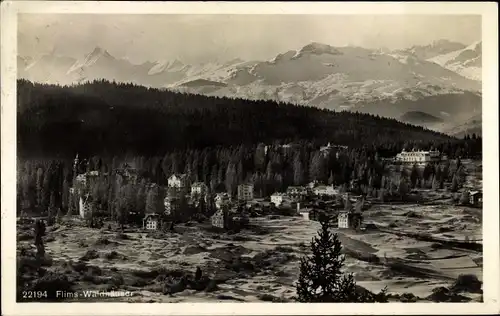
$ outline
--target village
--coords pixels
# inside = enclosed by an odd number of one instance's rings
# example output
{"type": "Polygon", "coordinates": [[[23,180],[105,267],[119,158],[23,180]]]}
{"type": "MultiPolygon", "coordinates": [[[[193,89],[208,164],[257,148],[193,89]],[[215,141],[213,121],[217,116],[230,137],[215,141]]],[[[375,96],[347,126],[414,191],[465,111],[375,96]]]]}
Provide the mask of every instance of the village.
{"type": "MultiPolygon", "coordinates": [[[[223,231],[237,231],[249,224],[252,217],[274,214],[290,216],[301,216],[307,220],[319,221],[323,216],[327,216],[338,229],[348,229],[362,232],[371,221],[365,215],[373,203],[380,203],[380,197],[368,197],[357,190],[357,181],[353,180],[347,188],[313,181],[304,186],[290,186],[283,192],[276,192],[268,196],[256,196],[253,183],[238,183],[236,196],[232,196],[226,192],[211,192],[206,183],[197,181],[192,183],[188,174],[173,174],[168,178],[166,187],[161,187],[154,183],[149,184],[149,190],[158,190],[157,198],[162,199],[153,209],[131,211],[127,218],[126,223],[146,231],[171,230],[176,223],[184,223],[194,220],[202,223],[204,218],[214,228],[223,231]]],[[[102,179],[103,175],[96,171],[77,174],[77,167],[80,162],[76,156],[74,163],[74,187],[70,188],[70,193],[77,201],[78,214],[82,220],[93,218],[95,214],[103,214],[96,209],[97,205],[93,203],[91,194],[93,179],[102,179]]],[[[447,161],[447,157],[434,150],[426,151],[402,151],[389,161],[400,170],[417,166],[421,168],[430,163],[437,164],[447,161]]],[[[138,183],[137,170],[125,163],[122,169],[115,170],[114,175],[124,183],[138,183]]],[[[479,189],[469,188],[463,194],[467,200],[461,204],[476,207],[482,207],[482,194],[479,189]]],[[[322,155],[328,155],[332,149],[344,150],[348,147],[328,144],[319,148],[322,155]]],[[[281,145],[283,150],[291,149],[293,145],[281,145]]]]}
{"type": "MultiPolygon", "coordinates": [[[[46,221],[48,230],[45,240],[48,256],[56,263],[50,269],[55,273],[63,266],[73,288],[95,287],[104,289],[136,291],[136,295],[122,299],[128,301],[177,302],[199,300],[273,301],[282,302],[293,300],[300,256],[307,255],[307,244],[317,232],[322,219],[329,219],[331,228],[341,240],[348,271],[354,272],[358,284],[375,293],[389,285],[394,300],[448,300],[445,289],[465,272],[481,277],[482,261],[481,212],[482,203],[480,162],[468,159],[454,161],[449,173],[457,173],[453,181],[428,180],[426,185],[402,185],[400,173],[408,174],[408,183],[414,170],[424,174],[429,167],[450,164],[449,160],[438,151],[403,151],[391,159],[384,159],[388,172],[387,182],[399,184],[387,192],[371,192],[355,179],[341,186],[314,180],[304,185],[293,185],[265,195],[250,181],[237,182],[233,196],[222,185],[214,190],[205,182],[193,180],[188,173],[171,173],[162,185],[141,178],[141,174],[133,163],[124,163],[114,170],[93,170],[77,156],[73,162],[73,184],[69,190],[71,203],[67,215],[61,216],[54,212],[33,219],[23,213],[18,220],[21,254],[31,247],[32,220],[46,221]],[[116,193],[116,208],[107,211],[99,196],[100,183],[116,182],[122,190],[116,193]],[[184,284],[180,275],[191,276],[196,269],[197,279],[203,274],[203,283],[184,284]],[[166,281],[153,277],[155,273],[176,273],[166,281]],[[140,191],[127,191],[128,184],[144,189],[140,191]],[[432,291],[436,288],[440,290],[438,299],[432,291]],[[466,171],[458,175],[458,164],[466,171]],[[144,204],[133,203],[139,197],[144,204]],[[111,279],[100,275],[113,275],[111,279]]],[[[345,147],[328,144],[319,148],[320,155],[341,157],[345,147]]],[[[291,145],[280,145],[280,150],[286,151],[294,149],[291,145]]],[[[472,293],[468,300],[479,300],[481,295],[472,293]]],[[[26,278],[37,278],[27,273],[26,278]]]]}

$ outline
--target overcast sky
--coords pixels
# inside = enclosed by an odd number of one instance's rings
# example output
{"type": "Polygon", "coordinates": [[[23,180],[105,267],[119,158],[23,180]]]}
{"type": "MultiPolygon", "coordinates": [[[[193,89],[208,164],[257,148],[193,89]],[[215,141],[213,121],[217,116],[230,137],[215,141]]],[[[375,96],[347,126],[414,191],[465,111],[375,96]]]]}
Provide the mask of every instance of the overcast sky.
{"type": "Polygon", "coordinates": [[[446,39],[468,44],[481,39],[481,16],[447,15],[314,15],[115,15],[94,14],[90,15],[64,14],[21,14],[18,21],[18,50],[20,55],[34,57],[54,51],[58,55],[62,55],[80,58],[97,46],[107,49],[114,57],[127,58],[134,63],[177,58],[185,62],[202,62],[212,60],[225,60],[239,57],[246,60],[259,60],[270,59],[279,53],[297,49],[313,41],[337,46],[352,45],[373,48],[402,48],[414,45],[426,45],[435,40],[446,39]]]}

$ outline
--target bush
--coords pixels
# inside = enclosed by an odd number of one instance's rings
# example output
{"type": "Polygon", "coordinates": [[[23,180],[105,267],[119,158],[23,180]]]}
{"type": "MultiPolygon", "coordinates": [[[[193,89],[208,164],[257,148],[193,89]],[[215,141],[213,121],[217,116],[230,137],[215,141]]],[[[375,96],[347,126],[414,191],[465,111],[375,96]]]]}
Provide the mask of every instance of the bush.
{"type": "Polygon", "coordinates": [[[120,258],[124,259],[122,258],[125,256],[121,255],[115,251],[111,251],[103,254],[103,257],[108,260],[112,260],[115,259],[120,258]]]}
{"type": "Polygon", "coordinates": [[[71,292],[73,284],[68,279],[66,275],[56,273],[52,272],[46,272],[42,277],[35,281],[32,290],[35,291],[47,291],[47,299],[52,300],[59,300],[62,298],[58,298],[56,294],[57,291],[64,291],[71,292]]]}
{"type": "Polygon", "coordinates": [[[111,243],[106,237],[100,236],[95,242],[94,244],[97,245],[109,245],[111,243]]]}
{"type": "Polygon", "coordinates": [[[19,241],[32,240],[33,238],[33,234],[32,234],[28,232],[20,232],[19,234],[18,232],[17,239],[19,241]]]}
{"type": "Polygon", "coordinates": [[[272,295],[268,294],[260,294],[262,295],[258,295],[258,299],[262,301],[270,302],[274,302],[278,301],[278,298],[272,295]]]}
{"type": "Polygon", "coordinates": [[[214,280],[210,280],[205,289],[205,292],[213,292],[219,289],[219,288],[216,281],[214,280]]]}
{"type": "Polygon", "coordinates": [[[409,211],[405,213],[402,215],[410,218],[421,218],[422,216],[422,215],[417,213],[413,211],[409,211]]]}
{"type": "Polygon", "coordinates": [[[275,251],[280,252],[289,253],[293,253],[294,251],[294,249],[290,247],[282,246],[277,246],[275,249],[275,251]]]}
{"type": "Polygon", "coordinates": [[[463,275],[459,275],[452,287],[452,290],[459,292],[461,292],[482,293],[481,286],[482,288],[482,282],[478,279],[476,275],[468,274],[461,274],[463,275]]]}
{"type": "Polygon", "coordinates": [[[98,258],[99,256],[97,251],[93,249],[89,250],[80,258],[80,260],[85,261],[86,261],[98,258]]]}
{"type": "Polygon", "coordinates": [[[72,262],[69,263],[69,264],[75,271],[79,272],[86,271],[88,266],[87,267],[87,263],[83,261],[79,261],[74,263],[72,262]]]}
{"type": "Polygon", "coordinates": [[[399,298],[401,302],[417,302],[418,299],[414,294],[410,293],[403,293],[399,298]]]}
{"type": "Polygon", "coordinates": [[[115,238],[119,240],[128,240],[129,238],[130,237],[126,234],[121,232],[117,232],[119,233],[116,233],[115,238]]]}
{"type": "Polygon", "coordinates": [[[466,297],[460,295],[455,292],[450,290],[450,289],[443,287],[440,287],[433,289],[432,294],[427,297],[427,299],[432,301],[435,302],[465,302],[470,301],[470,299],[466,297]]]}
{"type": "Polygon", "coordinates": [[[124,279],[122,275],[120,274],[114,273],[111,278],[111,284],[117,288],[124,284],[124,279]]]}

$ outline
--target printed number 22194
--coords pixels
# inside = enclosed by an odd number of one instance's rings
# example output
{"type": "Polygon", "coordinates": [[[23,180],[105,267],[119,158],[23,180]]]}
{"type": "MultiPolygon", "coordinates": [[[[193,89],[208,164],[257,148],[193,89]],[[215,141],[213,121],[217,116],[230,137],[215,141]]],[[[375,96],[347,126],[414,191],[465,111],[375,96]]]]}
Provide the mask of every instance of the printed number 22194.
{"type": "Polygon", "coordinates": [[[47,298],[47,291],[23,291],[22,293],[22,297],[25,299],[32,299],[47,298]]]}

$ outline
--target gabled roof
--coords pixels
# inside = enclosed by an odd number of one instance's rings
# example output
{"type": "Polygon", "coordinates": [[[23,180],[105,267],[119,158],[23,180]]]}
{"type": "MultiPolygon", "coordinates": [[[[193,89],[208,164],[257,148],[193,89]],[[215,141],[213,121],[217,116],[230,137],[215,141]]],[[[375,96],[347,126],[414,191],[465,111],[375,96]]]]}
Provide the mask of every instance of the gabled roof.
{"type": "Polygon", "coordinates": [[[199,182],[201,181],[197,182],[196,182],[192,184],[192,188],[194,186],[205,186],[207,185],[203,182],[199,182]]]}
{"type": "Polygon", "coordinates": [[[148,218],[153,217],[158,218],[160,215],[156,213],[148,213],[147,215],[146,213],[143,219],[143,220],[147,220],[148,218]]]}
{"type": "Polygon", "coordinates": [[[170,179],[174,177],[179,178],[181,179],[186,177],[188,175],[184,174],[173,174],[168,178],[170,179]]]}
{"type": "Polygon", "coordinates": [[[238,186],[253,186],[253,183],[241,183],[243,184],[239,184],[238,186]]]}
{"type": "Polygon", "coordinates": [[[284,196],[287,194],[279,192],[276,192],[271,195],[272,196],[284,196]]]}

